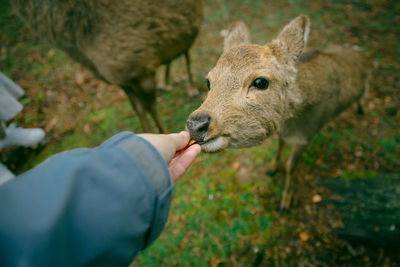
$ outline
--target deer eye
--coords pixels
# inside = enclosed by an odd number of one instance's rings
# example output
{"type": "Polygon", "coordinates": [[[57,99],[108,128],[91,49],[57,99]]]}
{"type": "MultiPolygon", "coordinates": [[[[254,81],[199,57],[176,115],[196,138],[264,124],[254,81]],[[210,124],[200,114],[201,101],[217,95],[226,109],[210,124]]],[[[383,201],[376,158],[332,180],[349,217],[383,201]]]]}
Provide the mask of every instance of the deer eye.
{"type": "Polygon", "coordinates": [[[210,83],[209,79],[206,79],[207,88],[210,90],[210,83]]]}
{"type": "Polygon", "coordinates": [[[269,81],[267,79],[263,78],[258,78],[253,81],[252,86],[258,89],[263,90],[267,89],[269,85],[269,81]]]}

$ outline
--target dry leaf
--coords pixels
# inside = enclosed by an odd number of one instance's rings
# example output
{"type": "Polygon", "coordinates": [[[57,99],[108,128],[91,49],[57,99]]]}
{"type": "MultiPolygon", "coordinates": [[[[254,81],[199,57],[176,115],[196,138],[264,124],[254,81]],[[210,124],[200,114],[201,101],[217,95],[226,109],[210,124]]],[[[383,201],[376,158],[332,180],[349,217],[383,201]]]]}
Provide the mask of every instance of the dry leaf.
{"type": "Polygon", "coordinates": [[[322,199],[321,195],[317,194],[315,194],[312,198],[312,202],[317,203],[318,203],[322,201],[322,199]]]}
{"type": "Polygon", "coordinates": [[[48,132],[52,130],[58,121],[58,117],[53,117],[47,124],[45,127],[45,131],[48,132]]]}
{"type": "Polygon", "coordinates": [[[83,128],[83,130],[85,133],[89,133],[91,128],[90,129],[90,124],[88,123],[86,123],[83,128]]]}
{"type": "Polygon", "coordinates": [[[75,80],[78,85],[81,85],[85,83],[87,79],[87,77],[85,73],[83,72],[79,72],[75,74],[75,80]]]}
{"type": "Polygon", "coordinates": [[[308,241],[310,238],[309,234],[308,234],[304,232],[300,232],[299,235],[300,240],[306,242],[304,241],[308,241]]]}
{"type": "Polygon", "coordinates": [[[237,162],[233,162],[232,164],[231,162],[231,168],[234,169],[238,169],[240,166],[241,165],[237,162]]]}

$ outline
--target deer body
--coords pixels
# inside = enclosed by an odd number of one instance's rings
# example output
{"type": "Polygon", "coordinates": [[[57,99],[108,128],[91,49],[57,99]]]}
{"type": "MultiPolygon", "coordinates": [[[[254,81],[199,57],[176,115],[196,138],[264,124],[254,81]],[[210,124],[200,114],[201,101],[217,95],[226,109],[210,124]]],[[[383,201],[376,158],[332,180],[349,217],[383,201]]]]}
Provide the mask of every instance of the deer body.
{"type": "Polygon", "coordinates": [[[146,117],[147,112],[151,114],[160,130],[165,132],[157,116],[155,96],[156,89],[155,78],[156,68],[162,64],[167,64],[180,55],[184,54],[188,58],[188,51],[199,31],[203,18],[203,0],[157,0],[153,1],[137,0],[123,0],[119,1],[105,0],[88,1],[70,0],[12,0],[12,4],[20,16],[36,33],[63,50],[73,58],[105,81],[118,85],[124,89],[140,118],[145,131],[150,131],[150,127],[146,117]]]}
{"type": "Polygon", "coordinates": [[[298,101],[292,102],[292,115],[287,119],[282,121],[278,131],[280,138],[289,143],[296,144],[307,144],[322,127],[325,123],[329,121],[352,104],[360,99],[364,91],[364,86],[365,74],[363,71],[363,64],[364,60],[361,53],[349,47],[334,47],[322,52],[316,51],[312,51],[309,53],[317,53],[314,58],[309,59],[305,62],[300,61],[296,63],[297,73],[296,82],[298,101]]]}
{"type": "Polygon", "coordinates": [[[281,204],[281,208],[288,208],[290,201],[290,180],[297,160],[315,134],[329,121],[353,103],[360,99],[365,89],[366,76],[364,59],[360,52],[345,46],[333,47],[324,51],[305,51],[309,28],[309,19],[302,15],[295,19],[283,29],[277,38],[265,45],[250,44],[249,32],[244,24],[239,22],[233,24],[226,35],[224,50],[216,65],[207,75],[210,87],[209,93],[203,104],[188,117],[187,126],[193,139],[197,140],[204,152],[215,152],[227,148],[249,147],[260,144],[264,139],[276,132],[279,137],[279,147],[272,170],[284,170],[286,174],[286,182],[281,204]],[[292,147],[289,157],[284,164],[281,158],[282,149],[286,145],[292,147]]]}

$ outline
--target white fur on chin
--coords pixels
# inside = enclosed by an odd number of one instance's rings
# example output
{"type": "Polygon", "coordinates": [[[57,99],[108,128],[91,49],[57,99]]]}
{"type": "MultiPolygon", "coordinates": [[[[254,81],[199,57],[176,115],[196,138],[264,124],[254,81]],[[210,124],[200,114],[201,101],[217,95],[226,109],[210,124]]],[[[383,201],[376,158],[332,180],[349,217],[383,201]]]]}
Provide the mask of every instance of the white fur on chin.
{"type": "Polygon", "coordinates": [[[224,149],[228,146],[229,142],[229,139],[226,137],[220,136],[216,138],[209,141],[204,144],[201,145],[202,151],[207,152],[216,152],[224,149]]]}

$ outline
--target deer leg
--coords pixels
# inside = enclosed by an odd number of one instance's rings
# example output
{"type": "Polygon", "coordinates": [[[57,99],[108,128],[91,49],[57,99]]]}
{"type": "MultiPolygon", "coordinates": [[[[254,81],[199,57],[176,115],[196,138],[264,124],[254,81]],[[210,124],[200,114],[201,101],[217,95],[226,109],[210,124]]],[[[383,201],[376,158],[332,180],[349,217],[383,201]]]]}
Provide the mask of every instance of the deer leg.
{"type": "Polygon", "coordinates": [[[136,112],[139,117],[143,131],[146,132],[151,132],[151,128],[147,117],[146,116],[146,112],[145,108],[143,104],[144,104],[139,95],[135,94],[132,88],[130,87],[123,87],[123,89],[128,96],[129,99],[132,106],[136,112]]]}
{"type": "Polygon", "coordinates": [[[192,85],[193,87],[193,80],[191,68],[191,63],[190,58],[189,51],[186,51],[184,54],[186,62],[186,64],[188,79],[191,87],[192,85]]]}
{"type": "Polygon", "coordinates": [[[304,150],[306,146],[306,145],[293,144],[291,147],[291,151],[285,167],[285,184],[283,192],[280,206],[280,210],[284,210],[289,208],[292,194],[292,191],[290,187],[291,179],[294,168],[300,156],[304,150]]]}
{"type": "Polygon", "coordinates": [[[167,64],[166,65],[164,81],[165,79],[165,86],[167,87],[169,85],[170,73],[170,63],[169,63],[167,64]]]}
{"type": "Polygon", "coordinates": [[[191,63],[190,58],[189,51],[187,51],[184,53],[186,64],[187,72],[189,83],[189,88],[188,93],[190,97],[197,95],[200,92],[195,87],[193,81],[192,73],[191,68],[191,63]]]}
{"type": "Polygon", "coordinates": [[[364,111],[360,100],[357,104],[358,105],[357,110],[357,114],[362,115],[364,114],[364,111]]]}
{"type": "Polygon", "coordinates": [[[163,91],[170,91],[171,88],[169,84],[170,82],[170,70],[171,68],[170,63],[166,63],[165,66],[164,74],[164,78],[161,82],[160,87],[159,86],[158,90],[163,91]]]}
{"type": "Polygon", "coordinates": [[[155,92],[152,100],[148,108],[148,111],[154,120],[158,128],[160,133],[162,133],[166,134],[167,132],[167,131],[161,122],[161,121],[158,114],[157,109],[156,103],[156,99],[155,92]]]}
{"type": "Polygon", "coordinates": [[[366,76],[365,78],[364,76],[364,83],[362,93],[360,98],[357,103],[358,107],[357,108],[357,114],[359,115],[363,115],[364,113],[363,104],[362,106],[363,100],[363,98],[362,97],[365,96],[370,89],[370,86],[371,74],[369,71],[366,76]]]}
{"type": "Polygon", "coordinates": [[[155,75],[153,74],[154,75],[149,75],[141,79],[140,83],[141,95],[140,93],[141,98],[140,98],[143,103],[144,103],[144,107],[146,110],[152,117],[155,123],[158,128],[160,133],[167,133],[167,132],[160,120],[157,110],[156,101],[156,92],[155,87],[156,89],[155,75]]]}
{"type": "Polygon", "coordinates": [[[279,171],[282,169],[281,162],[281,155],[285,144],[284,140],[279,137],[278,149],[276,155],[276,156],[272,164],[271,163],[271,168],[267,170],[267,175],[272,176],[273,176],[279,171]]]}

